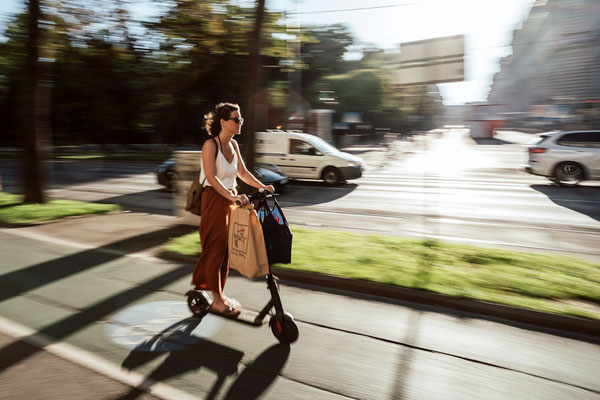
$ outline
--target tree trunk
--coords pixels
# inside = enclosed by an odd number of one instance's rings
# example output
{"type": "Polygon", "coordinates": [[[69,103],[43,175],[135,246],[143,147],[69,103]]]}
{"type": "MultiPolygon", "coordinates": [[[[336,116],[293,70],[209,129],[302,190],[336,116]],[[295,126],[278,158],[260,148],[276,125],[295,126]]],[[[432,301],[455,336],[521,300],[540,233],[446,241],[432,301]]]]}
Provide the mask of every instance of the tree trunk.
{"type": "Polygon", "coordinates": [[[42,149],[41,126],[39,119],[38,105],[39,75],[39,66],[38,62],[40,43],[40,32],[38,22],[40,18],[40,7],[39,0],[30,0],[28,5],[29,11],[27,53],[24,84],[24,101],[21,108],[21,126],[24,143],[24,202],[29,203],[45,203],[43,188],[42,167],[42,149]]]}
{"type": "Polygon", "coordinates": [[[262,25],[265,8],[265,0],[257,0],[256,4],[255,25],[250,38],[249,73],[248,86],[244,109],[241,111],[245,117],[244,141],[245,147],[245,162],[251,171],[254,164],[254,144],[255,130],[265,124],[258,120],[262,117],[262,113],[257,113],[256,101],[261,101],[256,97],[260,91],[260,75],[261,65],[260,48],[262,25]]]}

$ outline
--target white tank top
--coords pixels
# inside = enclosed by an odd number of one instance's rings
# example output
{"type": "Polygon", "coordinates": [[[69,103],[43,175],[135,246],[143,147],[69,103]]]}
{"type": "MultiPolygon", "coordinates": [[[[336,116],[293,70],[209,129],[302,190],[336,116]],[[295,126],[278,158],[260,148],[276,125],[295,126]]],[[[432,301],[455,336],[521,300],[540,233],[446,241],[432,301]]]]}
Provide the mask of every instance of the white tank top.
{"type": "MultiPolygon", "coordinates": [[[[228,162],[217,145],[217,156],[215,161],[216,165],[216,175],[226,188],[231,189],[235,188],[237,185],[236,181],[238,165],[237,152],[233,150],[233,158],[231,163],[228,162]]],[[[212,186],[205,178],[203,160],[199,180],[201,184],[204,180],[204,186],[212,186]]]]}

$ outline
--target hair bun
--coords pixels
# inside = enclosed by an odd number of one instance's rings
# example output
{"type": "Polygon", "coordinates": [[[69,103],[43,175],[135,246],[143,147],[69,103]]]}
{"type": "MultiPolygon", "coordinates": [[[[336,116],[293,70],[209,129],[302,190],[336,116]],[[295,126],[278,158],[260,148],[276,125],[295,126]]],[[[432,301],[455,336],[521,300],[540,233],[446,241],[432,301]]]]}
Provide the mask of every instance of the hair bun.
{"type": "Polygon", "coordinates": [[[220,120],[223,119],[227,120],[230,116],[232,112],[237,111],[239,112],[240,108],[238,104],[232,103],[227,103],[223,102],[216,105],[214,110],[204,115],[205,124],[205,128],[208,133],[212,136],[216,136],[221,132],[221,127],[220,120]]]}

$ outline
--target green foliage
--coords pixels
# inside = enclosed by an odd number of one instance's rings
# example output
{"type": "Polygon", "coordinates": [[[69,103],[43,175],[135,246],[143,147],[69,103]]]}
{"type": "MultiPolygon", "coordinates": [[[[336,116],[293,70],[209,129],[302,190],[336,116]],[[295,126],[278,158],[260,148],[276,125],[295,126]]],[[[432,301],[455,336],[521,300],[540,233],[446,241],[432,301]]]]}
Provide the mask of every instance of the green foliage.
{"type": "Polygon", "coordinates": [[[4,207],[8,206],[21,204],[23,199],[23,196],[4,192],[0,192],[0,207],[4,207]]]}
{"type": "Polygon", "coordinates": [[[45,204],[21,204],[22,196],[15,195],[3,192],[0,192],[0,221],[11,223],[28,223],[52,220],[72,216],[90,214],[98,214],[121,210],[120,206],[111,204],[104,204],[54,199],[45,204]]]}
{"type": "MultiPolygon", "coordinates": [[[[200,1],[178,0],[162,3],[165,13],[155,21],[143,23],[145,32],[130,31],[129,27],[135,23],[117,0],[104,1],[101,9],[83,0],[47,0],[43,8],[42,57],[52,61],[44,78],[52,81],[51,123],[53,130],[53,144],[100,143],[135,143],[158,142],[184,144],[201,142],[200,124],[202,115],[218,101],[243,101],[248,79],[248,37],[254,25],[254,9],[237,6],[233,1],[200,1]]],[[[8,41],[0,45],[0,115],[3,144],[19,145],[18,127],[12,117],[16,112],[26,45],[27,14],[23,13],[12,20],[6,33],[8,41]]],[[[285,27],[277,22],[282,15],[267,12],[264,19],[262,51],[265,64],[277,64],[286,51],[285,41],[271,34],[284,32],[285,27]]],[[[270,77],[273,82],[281,78],[273,72],[270,77]]]]}
{"type": "Polygon", "coordinates": [[[380,110],[383,94],[383,86],[381,80],[374,71],[364,70],[356,70],[345,74],[329,76],[320,81],[320,87],[329,88],[334,91],[336,100],[339,102],[339,109],[347,111],[364,112],[374,112],[380,110]]]}
{"type": "MultiPolygon", "coordinates": [[[[254,7],[243,7],[234,0],[199,1],[195,0],[156,0],[164,13],[154,20],[141,23],[132,19],[119,0],[105,0],[100,8],[86,0],[44,0],[43,5],[41,55],[44,59],[42,79],[52,86],[51,112],[52,140],[53,145],[92,143],[147,143],[198,144],[203,140],[201,127],[202,115],[218,101],[233,101],[243,103],[248,87],[249,37],[254,25],[254,7]]],[[[300,69],[303,95],[317,106],[322,107],[310,90],[332,86],[341,102],[340,111],[387,112],[397,122],[406,121],[406,116],[433,110],[422,92],[417,99],[408,91],[391,90],[384,67],[385,53],[369,52],[362,61],[343,61],[343,55],[355,41],[351,33],[344,25],[302,27],[299,32],[291,31],[300,40],[300,54],[293,57],[294,48],[283,39],[286,29],[281,13],[265,12],[262,33],[262,87],[268,95],[269,115],[273,121],[283,121],[291,85],[288,81],[290,69],[300,69]]],[[[19,97],[22,92],[23,64],[26,52],[27,12],[10,20],[5,34],[8,40],[0,45],[0,134],[3,145],[19,145],[21,141],[17,124],[19,97]]]]}
{"type": "MultiPolygon", "coordinates": [[[[373,235],[362,235],[330,230],[317,230],[294,226],[294,236],[292,264],[279,267],[357,279],[435,292],[452,296],[468,298],[556,313],[600,319],[600,312],[594,312],[600,302],[600,264],[574,258],[452,244],[429,240],[419,240],[373,235]]],[[[167,246],[167,250],[190,255],[200,254],[200,245],[197,233],[172,240],[167,246]]]]}
{"type": "Polygon", "coordinates": [[[397,132],[403,132],[413,130],[427,130],[433,128],[433,119],[442,113],[442,105],[429,95],[427,86],[416,86],[401,88],[396,87],[393,83],[393,75],[398,72],[388,66],[393,56],[385,53],[381,50],[371,50],[365,52],[363,58],[357,61],[349,61],[336,64],[346,72],[339,74],[332,73],[322,77],[310,88],[309,92],[313,94],[312,105],[319,108],[323,107],[332,108],[344,112],[351,111],[363,113],[363,118],[368,121],[372,121],[377,127],[389,128],[397,132]],[[333,102],[328,103],[321,101],[319,97],[334,98],[333,102]],[[421,121],[415,124],[414,120],[421,121]]]}
{"type": "Polygon", "coordinates": [[[199,255],[201,251],[201,246],[199,236],[198,232],[192,233],[182,236],[170,239],[171,240],[162,247],[166,250],[175,253],[192,256],[199,255]]]}
{"type": "Polygon", "coordinates": [[[301,45],[300,56],[303,68],[302,73],[302,84],[305,89],[312,87],[317,80],[325,76],[339,74],[347,72],[348,64],[343,62],[343,55],[354,42],[354,39],[346,26],[340,25],[332,25],[321,27],[305,27],[301,45]]]}

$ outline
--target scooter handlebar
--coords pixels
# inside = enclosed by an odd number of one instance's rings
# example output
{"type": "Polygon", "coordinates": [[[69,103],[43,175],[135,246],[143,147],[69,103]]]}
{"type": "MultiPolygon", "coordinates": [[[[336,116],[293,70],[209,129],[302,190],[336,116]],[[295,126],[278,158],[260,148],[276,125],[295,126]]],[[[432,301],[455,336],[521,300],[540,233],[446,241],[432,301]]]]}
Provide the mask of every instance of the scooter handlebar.
{"type": "MultiPolygon", "coordinates": [[[[251,194],[247,195],[249,202],[251,202],[264,199],[268,197],[273,197],[273,194],[263,189],[258,189],[258,190],[251,194]]],[[[240,201],[236,200],[235,204],[237,205],[241,205],[240,201]]]]}

